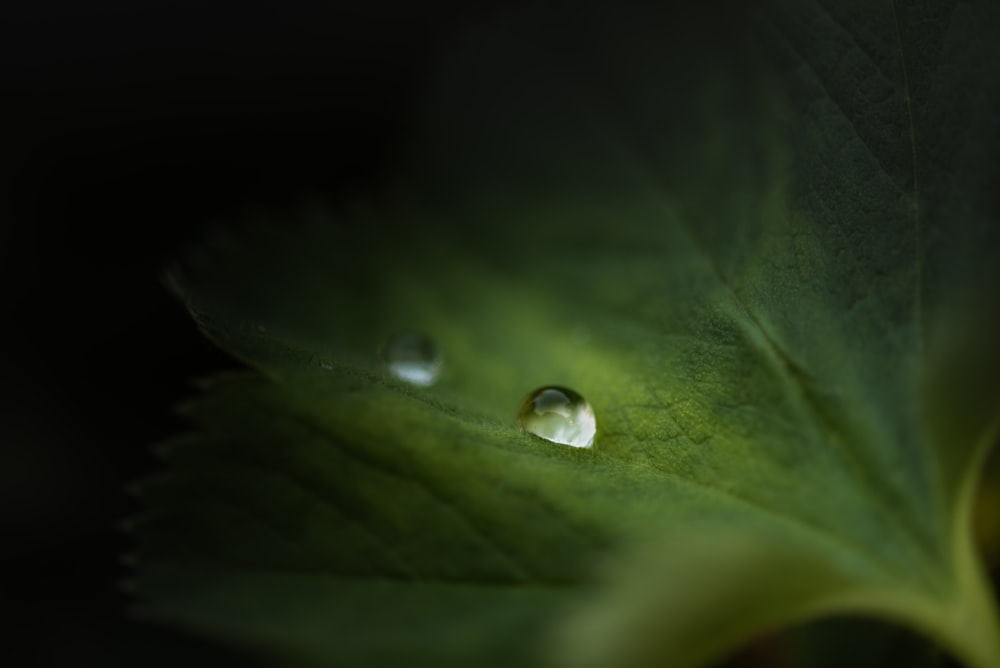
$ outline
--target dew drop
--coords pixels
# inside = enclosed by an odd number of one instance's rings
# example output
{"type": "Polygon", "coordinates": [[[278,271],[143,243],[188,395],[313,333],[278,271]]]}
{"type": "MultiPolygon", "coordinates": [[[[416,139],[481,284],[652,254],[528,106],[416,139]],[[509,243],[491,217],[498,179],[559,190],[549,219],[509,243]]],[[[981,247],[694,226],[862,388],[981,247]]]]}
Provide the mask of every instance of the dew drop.
{"type": "Polygon", "coordinates": [[[584,448],[592,446],[596,430],[596,419],[592,407],[583,397],[574,391],[564,387],[554,386],[546,386],[531,393],[522,403],[518,416],[518,421],[522,429],[547,440],[557,443],[584,448]]]}
{"type": "Polygon", "coordinates": [[[429,338],[419,333],[408,332],[395,335],[386,341],[379,350],[379,354],[389,373],[397,379],[419,386],[431,386],[437,379],[440,371],[441,359],[437,348],[429,338]]]}

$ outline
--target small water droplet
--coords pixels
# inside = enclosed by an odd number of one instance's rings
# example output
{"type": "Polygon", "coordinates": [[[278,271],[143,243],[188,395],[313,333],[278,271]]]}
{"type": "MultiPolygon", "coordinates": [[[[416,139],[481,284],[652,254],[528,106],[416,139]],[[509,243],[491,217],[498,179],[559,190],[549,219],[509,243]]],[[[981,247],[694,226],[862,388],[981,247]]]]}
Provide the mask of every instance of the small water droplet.
{"type": "Polygon", "coordinates": [[[518,416],[518,421],[522,429],[552,442],[578,447],[592,447],[596,429],[596,419],[592,407],[583,397],[574,391],[564,387],[554,386],[546,386],[531,393],[522,403],[518,416]]]}
{"type": "Polygon", "coordinates": [[[382,345],[379,352],[381,358],[390,374],[400,380],[419,386],[430,386],[436,381],[440,371],[441,359],[437,348],[429,338],[419,333],[406,332],[393,336],[382,345]]]}

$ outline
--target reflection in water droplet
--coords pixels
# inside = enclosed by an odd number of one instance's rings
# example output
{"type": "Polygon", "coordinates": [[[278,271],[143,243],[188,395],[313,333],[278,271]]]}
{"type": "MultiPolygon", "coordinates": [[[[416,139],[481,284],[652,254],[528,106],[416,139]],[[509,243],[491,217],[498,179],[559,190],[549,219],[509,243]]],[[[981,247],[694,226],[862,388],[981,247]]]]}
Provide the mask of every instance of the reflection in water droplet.
{"type": "Polygon", "coordinates": [[[422,334],[408,332],[395,335],[382,345],[379,352],[381,358],[390,374],[396,378],[418,386],[430,386],[435,382],[440,372],[441,360],[437,349],[431,340],[422,334]]]}
{"type": "Polygon", "coordinates": [[[568,388],[555,386],[547,386],[532,392],[523,402],[518,415],[518,421],[522,429],[552,442],[578,447],[592,447],[596,429],[596,420],[592,407],[583,397],[568,388]]]}

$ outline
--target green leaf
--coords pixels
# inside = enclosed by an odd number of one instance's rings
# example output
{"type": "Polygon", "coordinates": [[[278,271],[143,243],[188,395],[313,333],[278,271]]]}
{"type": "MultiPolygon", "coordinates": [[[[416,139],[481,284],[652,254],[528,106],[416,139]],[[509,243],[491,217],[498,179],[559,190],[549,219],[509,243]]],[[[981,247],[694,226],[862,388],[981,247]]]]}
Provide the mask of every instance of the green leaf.
{"type": "Polygon", "coordinates": [[[138,532],[140,613],[272,652],[285,664],[414,665],[695,666],[718,660],[761,633],[830,614],[871,614],[920,629],[971,666],[1000,666],[998,615],[972,546],[969,524],[976,478],[1000,420],[999,326],[990,298],[998,264],[997,199],[999,9],[995,3],[808,3],[775,1],[758,7],[682,13],[588,12],[488,24],[453,49],[431,106],[428,141],[400,171],[416,193],[372,211],[306,212],[291,231],[266,221],[239,234],[219,232],[172,273],[173,284],[208,337],[256,370],[215,379],[187,408],[195,430],[167,445],[168,471],[140,488],[149,510],[138,532]],[[595,409],[599,429],[593,449],[563,447],[519,431],[514,415],[527,392],[550,383],[583,393],[595,409]],[[443,375],[433,388],[413,388],[384,374],[374,351],[387,336],[407,329],[427,332],[444,353],[443,375]]]}

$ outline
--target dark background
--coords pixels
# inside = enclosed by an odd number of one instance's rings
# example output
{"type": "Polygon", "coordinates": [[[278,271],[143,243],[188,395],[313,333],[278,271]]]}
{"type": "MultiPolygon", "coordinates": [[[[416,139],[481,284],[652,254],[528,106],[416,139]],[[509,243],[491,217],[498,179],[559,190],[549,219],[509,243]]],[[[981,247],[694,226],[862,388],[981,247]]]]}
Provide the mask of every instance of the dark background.
{"type": "Polygon", "coordinates": [[[216,649],[128,621],[123,611],[129,599],[117,586],[129,573],[121,559],[131,547],[121,523],[140,510],[125,491],[126,484],[159,468],[148,446],[184,428],[170,408],[193,391],[189,380],[235,364],[205,342],[160,280],[164,266],[198,238],[207,225],[263,209],[279,215],[316,196],[333,203],[376,195],[411,129],[413,114],[441,48],[490,8],[463,9],[424,3],[284,3],[266,6],[178,1],[99,2],[33,2],[3,10],[0,32],[2,108],[0,252],[4,360],[0,404],[0,511],[3,515],[3,600],[19,621],[15,636],[0,651],[19,665],[173,665],[194,660],[231,663],[216,649]]]}

